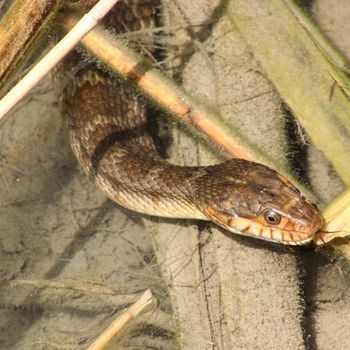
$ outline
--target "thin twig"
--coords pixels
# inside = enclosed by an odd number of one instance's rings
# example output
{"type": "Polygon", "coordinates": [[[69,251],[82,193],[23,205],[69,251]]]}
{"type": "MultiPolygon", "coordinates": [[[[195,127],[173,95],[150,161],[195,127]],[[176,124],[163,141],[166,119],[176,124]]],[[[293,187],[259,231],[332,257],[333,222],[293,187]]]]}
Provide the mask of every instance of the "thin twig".
{"type": "Polygon", "coordinates": [[[67,35],[40,61],[39,61],[27,75],[0,101],[0,119],[18,103],[35,85],[67,55],[90,30],[98,24],[98,23],[119,0],[100,0],[88,13],[81,18],[67,35]]]}
{"type": "MultiPolygon", "coordinates": [[[[196,130],[199,137],[205,136],[208,141],[224,151],[227,155],[257,161],[268,165],[283,173],[296,184],[308,196],[315,199],[315,195],[308,190],[284,165],[260,149],[257,144],[251,142],[236,128],[231,124],[227,123],[223,118],[208,107],[201,103],[155,68],[147,61],[142,59],[121,41],[117,39],[107,31],[100,27],[95,27],[81,42],[82,46],[89,51],[113,71],[137,85],[154,101],[173,115],[175,120],[183,122],[186,126],[196,130]]],[[[67,32],[74,27],[78,19],[74,14],[67,13],[64,19],[63,26],[67,32]]]]}
{"type": "MultiPolygon", "coordinates": [[[[232,156],[248,159],[253,158],[244,146],[244,142],[240,142],[241,137],[212,112],[213,111],[206,110],[191,97],[181,88],[177,86],[145,60],[141,60],[137,54],[131,50],[119,40],[115,40],[109,33],[101,28],[94,28],[82,41],[82,45],[91,52],[110,68],[120,75],[133,81],[161,106],[171,112],[178,117],[184,122],[193,126],[208,136],[208,138],[232,156]]],[[[64,28],[68,31],[76,25],[78,19],[74,14],[67,14],[64,19],[64,28]]]]}
{"type": "Polygon", "coordinates": [[[151,307],[156,305],[155,300],[150,290],[146,290],[138,300],[124,311],[121,315],[117,317],[103,333],[89,346],[88,350],[101,350],[106,348],[111,341],[115,341],[116,337],[120,336],[121,331],[125,329],[136,318],[151,307]]]}

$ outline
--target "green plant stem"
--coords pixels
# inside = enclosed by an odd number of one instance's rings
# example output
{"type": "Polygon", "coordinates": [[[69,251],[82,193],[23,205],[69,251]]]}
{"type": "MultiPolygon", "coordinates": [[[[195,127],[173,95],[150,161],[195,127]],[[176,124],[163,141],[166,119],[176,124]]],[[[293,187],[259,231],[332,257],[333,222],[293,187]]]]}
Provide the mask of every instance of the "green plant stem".
{"type": "MultiPolygon", "coordinates": [[[[297,12],[291,10],[290,1],[280,0],[233,0],[228,2],[227,10],[233,22],[247,42],[262,68],[306,131],[315,145],[323,152],[345,184],[350,186],[350,145],[349,141],[350,125],[350,104],[348,95],[344,92],[344,87],[350,84],[343,71],[335,65],[328,57],[312,37],[312,32],[305,30],[305,23],[310,21],[309,27],[312,28],[311,19],[304,15],[302,26],[295,13],[297,12]]],[[[326,50],[331,51],[330,43],[326,50]]]]}

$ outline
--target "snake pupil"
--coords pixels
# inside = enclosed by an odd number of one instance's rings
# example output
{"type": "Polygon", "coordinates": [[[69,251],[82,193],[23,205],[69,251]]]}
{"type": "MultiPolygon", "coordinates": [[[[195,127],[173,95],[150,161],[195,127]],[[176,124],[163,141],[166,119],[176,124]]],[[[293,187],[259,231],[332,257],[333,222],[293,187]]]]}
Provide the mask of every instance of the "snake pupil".
{"type": "Polygon", "coordinates": [[[265,220],[270,224],[272,225],[276,225],[280,223],[281,218],[279,214],[272,210],[267,210],[264,215],[265,220]]]}

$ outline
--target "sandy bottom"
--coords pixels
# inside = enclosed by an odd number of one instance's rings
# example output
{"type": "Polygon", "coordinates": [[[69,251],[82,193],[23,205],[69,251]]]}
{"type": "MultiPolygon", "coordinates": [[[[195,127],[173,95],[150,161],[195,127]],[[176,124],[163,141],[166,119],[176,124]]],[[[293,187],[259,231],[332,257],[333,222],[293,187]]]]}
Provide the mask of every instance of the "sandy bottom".
{"type": "MultiPolygon", "coordinates": [[[[48,76],[35,90],[24,103],[10,115],[0,129],[0,281],[6,281],[0,284],[0,349],[85,349],[91,341],[105,326],[112,314],[130,304],[140,292],[150,288],[161,302],[160,307],[165,314],[172,313],[166,286],[161,277],[150,234],[145,226],[143,217],[119,207],[104,197],[89,181],[80,169],[71,152],[65,128],[59,114],[58,105],[58,94],[48,76]]],[[[299,265],[301,290],[305,303],[303,327],[304,331],[305,349],[330,349],[345,350],[350,349],[350,278],[348,266],[337,258],[311,250],[295,253],[299,265]]],[[[326,32],[350,58],[350,3],[346,0],[320,0],[314,2],[313,9],[317,19],[326,32]]],[[[157,349],[173,349],[177,335],[143,331],[135,333],[133,339],[120,344],[118,348],[146,349],[152,338],[157,349]]],[[[328,172],[322,159],[319,163],[315,152],[313,169],[320,163],[323,170],[313,172],[320,174],[328,172]]],[[[321,189],[329,186],[329,178],[324,182],[318,177],[315,181],[321,189]]],[[[324,195],[331,197],[338,189],[337,185],[324,191],[324,195]]],[[[255,288],[254,284],[245,288],[255,288]]],[[[270,299],[273,304],[273,292],[270,299]]],[[[279,349],[277,340],[275,349],[279,349]]]]}

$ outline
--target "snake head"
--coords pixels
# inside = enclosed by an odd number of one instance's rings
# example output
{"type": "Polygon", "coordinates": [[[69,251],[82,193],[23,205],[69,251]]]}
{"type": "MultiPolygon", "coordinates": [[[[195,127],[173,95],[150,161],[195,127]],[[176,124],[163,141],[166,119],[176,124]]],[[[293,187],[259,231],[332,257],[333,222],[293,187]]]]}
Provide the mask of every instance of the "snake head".
{"type": "Polygon", "coordinates": [[[286,178],[272,169],[264,165],[240,159],[233,159],[224,163],[208,167],[205,175],[196,180],[196,201],[200,203],[200,210],[213,222],[229,231],[270,241],[293,245],[303,245],[312,241],[316,232],[322,227],[324,220],[314,203],[305,198],[296,187],[291,184],[286,178]],[[215,178],[214,174],[221,174],[215,178]]]}

